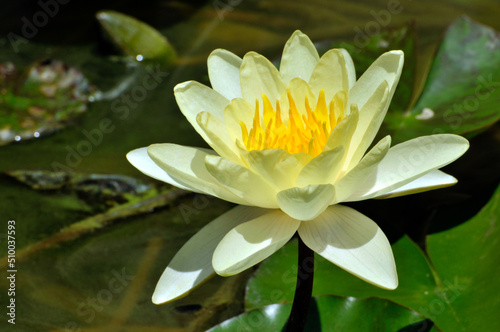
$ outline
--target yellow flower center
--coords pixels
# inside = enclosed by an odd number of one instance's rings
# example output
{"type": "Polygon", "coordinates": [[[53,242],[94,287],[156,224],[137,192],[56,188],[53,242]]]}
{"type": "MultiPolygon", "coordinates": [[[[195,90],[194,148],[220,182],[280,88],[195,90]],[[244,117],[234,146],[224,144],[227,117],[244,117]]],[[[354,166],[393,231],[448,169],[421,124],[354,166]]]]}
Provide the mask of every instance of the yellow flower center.
{"type": "MultiPolygon", "coordinates": [[[[248,151],[268,149],[282,149],[292,154],[297,153],[304,152],[314,157],[322,152],[332,131],[341,119],[336,117],[334,112],[335,106],[339,107],[340,105],[335,105],[335,98],[333,98],[328,108],[325,98],[324,90],[321,90],[315,110],[311,109],[307,96],[305,98],[305,104],[306,114],[300,114],[297,108],[294,100],[290,92],[288,92],[289,109],[288,110],[288,123],[282,121],[280,105],[279,101],[276,102],[276,110],[274,109],[266,95],[262,94],[263,102],[263,106],[262,119],[259,110],[259,104],[257,100],[253,122],[253,126],[249,132],[245,124],[240,120],[243,141],[248,151]]],[[[337,113],[342,114],[343,112],[338,110],[337,113]]]]}

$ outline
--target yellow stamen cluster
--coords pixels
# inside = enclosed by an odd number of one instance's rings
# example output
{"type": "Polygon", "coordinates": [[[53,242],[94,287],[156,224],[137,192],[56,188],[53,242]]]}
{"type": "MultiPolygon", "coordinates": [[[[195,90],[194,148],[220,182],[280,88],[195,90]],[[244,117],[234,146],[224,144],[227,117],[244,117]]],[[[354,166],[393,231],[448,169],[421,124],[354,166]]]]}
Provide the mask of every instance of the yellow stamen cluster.
{"type": "Polygon", "coordinates": [[[263,107],[262,118],[259,110],[259,104],[257,100],[255,113],[251,130],[248,132],[246,125],[240,120],[243,141],[248,151],[268,149],[282,149],[290,153],[294,153],[305,152],[314,157],[323,151],[328,138],[340,119],[336,118],[334,110],[335,106],[334,98],[328,108],[325,98],[324,90],[321,90],[316,107],[313,112],[310,106],[307,96],[305,98],[305,104],[306,114],[300,114],[297,108],[294,100],[290,92],[288,92],[288,100],[289,104],[288,115],[288,122],[284,123],[282,119],[280,105],[279,101],[276,102],[276,111],[272,106],[268,98],[263,93],[263,107]]]}

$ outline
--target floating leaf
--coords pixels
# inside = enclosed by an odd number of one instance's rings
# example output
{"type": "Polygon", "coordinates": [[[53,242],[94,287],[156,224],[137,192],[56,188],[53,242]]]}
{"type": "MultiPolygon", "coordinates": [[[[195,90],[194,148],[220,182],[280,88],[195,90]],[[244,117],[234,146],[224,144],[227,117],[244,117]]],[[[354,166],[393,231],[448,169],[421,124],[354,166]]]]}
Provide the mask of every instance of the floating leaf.
{"type": "Polygon", "coordinates": [[[160,61],[165,64],[172,64],[176,57],[176,53],[173,47],[163,35],[151,26],[132,17],[115,11],[100,11],[96,16],[102,27],[113,44],[125,55],[135,57],[138,61],[147,60],[151,60],[160,61]]]}
{"type": "MultiPolygon", "coordinates": [[[[335,296],[320,296],[313,299],[309,309],[307,325],[306,323],[305,332],[314,332],[321,331],[325,332],[344,331],[354,332],[387,331],[397,331],[407,326],[421,322],[424,318],[415,312],[386,300],[373,298],[365,299],[348,298],[335,296]]],[[[281,331],[285,325],[291,310],[291,304],[274,304],[250,310],[236,317],[230,319],[209,330],[208,332],[237,331],[250,331],[270,332],[281,331]]]]}

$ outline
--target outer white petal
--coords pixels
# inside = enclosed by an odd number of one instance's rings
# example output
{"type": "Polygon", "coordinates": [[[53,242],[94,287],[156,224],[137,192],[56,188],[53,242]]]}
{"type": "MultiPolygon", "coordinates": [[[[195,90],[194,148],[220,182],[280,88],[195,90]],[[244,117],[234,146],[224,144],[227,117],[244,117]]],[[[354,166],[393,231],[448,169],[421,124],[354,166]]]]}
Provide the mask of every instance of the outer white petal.
{"type": "Polygon", "coordinates": [[[391,100],[400,77],[404,61],[404,55],[402,51],[391,51],[381,55],[365,72],[354,85],[350,91],[350,97],[349,102],[352,103],[357,104],[360,110],[370,98],[373,93],[380,85],[384,81],[388,82],[389,90],[389,100],[391,100]]]}
{"type": "Polygon", "coordinates": [[[277,190],[260,176],[246,168],[230,161],[221,158],[217,156],[210,155],[206,155],[205,162],[206,170],[223,186],[232,192],[237,196],[245,200],[247,205],[252,205],[267,208],[278,208],[276,197],[277,190]]]}
{"type": "Polygon", "coordinates": [[[403,186],[379,196],[375,196],[374,198],[391,198],[406,195],[413,194],[446,187],[453,185],[457,183],[457,179],[452,176],[445,173],[439,170],[435,170],[430,172],[419,178],[403,186]]]}
{"type": "Polygon", "coordinates": [[[242,59],[236,55],[224,49],[215,49],[209,56],[207,61],[208,65],[208,73],[211,84],[214,90],[215,90],[229,100],[236,98],[242,98],[239,74],[240,67],[242,63],[242,59]]]}
{"type": "Polygon", "coordinates": [[[301,223],[298,231],[301,238],[307,246],[326,259],[358,277],[370,283],[386,289],[395,289],[398,285],[397,272],[391,246],[385,235],[375,222],[351,208],[339,205],[333,205],[314,220],[301,223]]]}
{"type": "Polygon", "coordinates": [[[286,86],[283,82],[279,73],[275,66],[267,59],[263,56],[254,52],[249,52],[244,56],[242,65],[240,69],[240,79],[243,98],[248,101],[254,107],[257,99],[261,108],[262,106],[262,94],[265,94],[269,99],[272,102],[279,99],[286,87],[286,86]]]}
{"type": "Polygon", "coordinates": [[[186,184],[181,182],[174,179],[164,170],[155,163],[151,158],[147,152],[148,148],[144,147],[130,151],[126,156],[129,162],[140,171],[144,174],[153,178],[157,180],[162,181],[182,189],[195,192],[201,192],[196,189],[186,184]]]}
{"type": "Polygon", "coordinates": [[[198,113],[204,112],[209,112],[222,121],[224,120],[224,109],[229,102],[226,98],[214,90],[202,84],[195,81],[188,81],[175,86],[174,93],[177,103],[181,111],[193,127],[202,137],[206,142],[210,144],[212,143],[210,139],[200,127],[196,119],[198,113]]]}
{"type": "Polygon", "coordinates": [[[192,188],[197,192],[208,194],[237,204],[249,205],[247,201],[240,197],[235,195],[222,186],[207,170],[205,166],[205,156],[215,154],[212,150],[188,147],[168,143],[166,144],[153,144],[148,149],[148,153],[152,160],[161,168],[166,171],[173,180],[185,187],[192,188]]]}
{"type": "Polygon", "coordinates": [[[277,198],[278,203],[281,210],[293,218],[299,220],[312,220],[322,213],[333,201],[335,194],[333,185],[329,184],[322,185],[311,185],[306,187],[300,188],[297,187],[282,191],[278,193],[277,198]]]}
{"type": "Polygon", "coordinates": [[[159,304],[175,300],[186,295],[195,287],[214,274],[214,270],[212,266],[212,256],[218,244],[229,231],[240,224],[258,217],[270,211],[254,207],[241,206],[237,206],[214,220],[205,226],[188,241],[177,253],[173,258],[159,280],[152,298],[153,303],[159,304]]]}
{"type": "Polygon", "coordinates": [[[342,177],[334,184],[336,196],[335,197],[335,202],[341,202],[350,196],[360,187],[364,185],[368,178],[376,171],[378,163],[385,157],[390,148],[391,140],[391,136],[386,136],[375,145],[363,158],[355,167],[342,177]]]}
{"type": "Polygon", "coordinates": [[[318,53],[314,45],[311,41],[308,36],[297,30],[294,32],[285,45],[280,65],[280,73],[285,85],[294,78],[300,78],[307,82],[310,78],[311,74],[319,59],[318,53]]]}
{"type": "Polygon", "coordinates": [[[434,170],[443,167],[459,158],[468,149],[469,145],[468,141],[464,138],[456,135],[448,134],[443,134],[439,135],[423,136],[402,143],[392,147],[382,161],[378,164],[374,173],[357,189],[355,193],[344,201],[355,201],[367,199],[386,194],[415,180],[434,170]]]}
{"type": "Polygon", "coordinates": [[[352,169],[362,157],[372,142],[381,125],[386,114],[400,77],[404,61],[404,55],[402,51],[391,51],[381,55],[365,72],[354,85],[349,92],[349,105],[356,104],[359,109],[359,124],[357,129],[353,136],[352,143],[347,156],[348,165],[347,170],[352,169]]]}
{"type": "Polygon", "coordinates": [[[253,107],[247,101],[243,99],[237,98],[238,99],[233,99],[225,109],[224,112],[224,120],[226,127],[227,131],[231,138],[232,142],[241,141],[242,139],[242,130],[240,125],[240,121],[245,125],[248,131],[252,128],[253,119],[255,112],[255,104],[253,107]]]}
{"type": "Polygon", "coordinates": [[[357,105],[359,109],[359,125],[353,137],[351,148],[349,149],[347,158],[348,164],[348,169],[351,169],[362,157],[371,143],[379,129],[388,109],[390,102],[395,91],[402,71],[404,60],[404,55],[402,51],[391,51],[381,55],[365,72],[354,85],[349,92],[349,103],[357,105]]]}
{"type": "Polygon", "coordinates": [[[288,242],[300,225],[300,221],[291,218],[280,210],[276,210],[246,222],[234,228],[224,237],[215,250],[212,261],[214,269],[217,273],[223,276],[227,276],[236,274],[260,262],[272,254],[288,242]]]}
{"type": "Polygon", "coordinates": [[[206,112],[202,112],[197,115],[197,120],[198,124],[210,141],[210,146],[222,157],[237,163],[241,163],[239,153],[234,142],[231,138],[227,131],[224,123],[211,113],[206,112]]]}
{"type": "Polygon", "coordinates": [[[365,105],[359,111],[359,118],[356,130],[352,136],[351,140],[351,144],[347,153],[346,159],[347,163],[347,170],[352,169],[359,161],[363,156],[375,137],[385,116],[390,101],[389,96],[390,91],[387,82],[383,81],[374,92],[365,105]]]}

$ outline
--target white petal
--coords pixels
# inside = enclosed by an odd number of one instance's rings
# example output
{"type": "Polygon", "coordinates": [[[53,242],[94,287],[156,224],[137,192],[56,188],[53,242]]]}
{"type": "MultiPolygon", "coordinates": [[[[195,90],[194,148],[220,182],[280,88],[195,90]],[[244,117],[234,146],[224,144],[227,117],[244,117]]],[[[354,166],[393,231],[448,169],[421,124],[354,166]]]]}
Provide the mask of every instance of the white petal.
{"type": "Polygon", "coordinates": [[[300,225],[300,221],[291,218],[278,209],[254,219],[246,222],[234,228],[224,237],[215,250],[212,262],[215,271],[222,276],[227,276],[236,274],[260,262],[272,254],[288,242],[300,225]]]}
{"type": "Polygon", "coordinates": [[[342,167],[342,160],[344,156],[344,146],[338,146],[337,148],[323,152],[314,158],[302,169],[297,178],[296,185],[298,187],[303,187],[309,185],[324,184],[333,183],[342,167]]]}
{"type": "Polygon", "coordinates": [[[343,55],[346,67],[347,76],[349,84],[349,89],[351,89],[354,85],[356,81],[356,76],[355,67],[352,59],[349,53],[344,49],[338,49],[343,55]]]}
{"type": "Polygon", "coordinates": [[[378,87],[365,105],[359,111],[359,118],[356,130],[352,136],[351,143],[346,157],[347,165],[347,170],[352,169],[359,161],[363,156],[375,137],[386,114],[388,106],[390,102],[389,95],[389,88],[387,82],[383,81],[378,87]]]}
{"type": "Polygon", "coordinates": [[[365,72],[354,85],[349,93],[349,101],[350,105],[355,104],[359,107],[359,125],[353,137],[351,149],[349,149],[347,158],[349,171],[360,160],[372,142],[381,125],[386,114],[399,80],[403,66],[404,60],[404,55],[402,51],[391,51],[381,55],[365,72]]]}
{"type": "Polygon", "coordinates": [[[381,55],[365,72],[354,85],[350,91],[350,103],[358,104],[360,111],[365,104],[384,80],[388,83],[389,91],[389,100],[391,100],[400,77],[404,61],[404,55],[402,51],[391,51],[381,55]]]}
{"type": "Polygon", "coordinates": [[[225,109],[224,112],[224,120],[226,127],[226,129],[229,134],[231,138],[232,142],[241,141],[242,139],[242,130],[240,125],[240,121],[245,125],[248,131],[252,129],[253,123],[253,119],[255,112],[255,108],[250,105],[247,101],[243,99],[237,98],[238,99],[233,99],[225,109]]]}
{"type": "Polygon", "coordinates": [[[327,104],[329,104],[335,94],[340,91],[349,91],[350,83],[346,63],[343,52],[337,49],[331,49],[323,55],[317,64],[311,76],[309,83],[314,94],[318,96],[320,91],[324,89],[327,104]]]}
{"type": "Polygon", "coordinates": [[[385,157],[390,148],[391,140],[391,136],[386,136],[375,145],[363,158],[355,167],[342,177],[334,184],[336,196],[335,198],[335,202],[341,202],[345,199],[350,196],[360,187],[367,182],[367,179],[376,171],[378,163],[385,157]]]}
{"type": "Polygon", "coordinates": [[[206,169],[220,184],[232,192],[237,196],[245,200],[247,205],[252,205],[267,208],[277,208],[276,195],[277,191],[266,181],[260,176],[246,168],[230,161],[221,158],[217,156],[206,155],[205,162],[206,169]]]}
{"type": "MultiPolygon", "coordinates": [[[[300,114],[303,115],[307,114],[305,103],[306,97],[308,101],[309,106],[314,110],[317,102],[316,97],[312,92],[308,84],[303,80],[299,78],[293,78],[289,83],[286,89],[281,96],[279,102],[280,102],[281,114],[282,121],[286,123],[289,119],[289,103],[288,92],[291,95],[297,109],[300,114]]],[[[276,109],[275,103],[271,103],[275,109],[276,109]]]]}
{"type": "Polygon", "coordinates": [[[308,36],[297,30],[294,32],[285,45],[280,65],[280,73],[285,85],[294,78],[300,78],[305,81],[309,81],[311,74],[319,59],[318,53],[314,45],[311,41],[308,36]]]}
{"type": "Polygon", "coordinates": [[[337,124],[329,136],[325,146],[324,150],[331,150],[336,148],[340,146],[344,146],[344,151],[347,152],[351,143],[353,135],[356,130],[359,119],[359,112],[356,107],[353,107],[349,115],[337,124]]]}
{"type": "Polygon", "coordinates": [[[126,157],[131,164],[144,174],[153,178],[157,180],[162,181],[182,189],[190,191],[201,192],[188,185],[174,179],[164,170],[155,163],[151,158],[147,152],[148,147],[146,147],[133,150],[128,153],[126,157]]]}
{"type": "Polygon", "coordinates": [[[315,218],[323,212],[333,201],[335,194],[334,187],[328,183],[323,185],[313,185],[301,188],[297,187],[282,191],[278,193],[277,198],[278,203],[281,210],[293,218],[299,220],[310,220],[315,218]]]}
{"type": "Polygon", "coordinates": [[[249,102],[254,107],[257,99],[261,108],[262,106],[262,94],[265,94],[269,99],[272,102],[279,99],[286,87],[282,80],[278,71],[274,65],[267,59],[263,56],[254,52],[249,52],[244,56],[242,65],[240,71],[240,79],[243,98],[249,102]]]}
{"type": "Polygon", "coordinates": [[[166,144],[153,144],[148,149],[148,153],[152,160],[161,168],[166,171],[171,178],[184,186],[194,188],[194,191],[207,194],[238,204],[249,204],[245,200],[235,195],[222,186],[207,170],[205,166],[205,156],[215,154],[212,150],[188,147],[168,143],[166,144]]]}
{"type": "Polygon", "coordinates": [[[213,88],[214,89],[229,100],[236,98],[242,98],[239,73],[240,67],[242,63],[242,59],[229,51],[222,49],[215,49],[209,56],[207,61],[208,65],[208,72],[210,81],[213,88]]]}
{"type": "Polygon", "coordinates": [[[210,139],[200,127],[196,119],[198,113],[205,111],[210,113],[222,121],[224,120],[224,109],[229,102],[226,98],[214,90],[202,84],[195,81],[188,81],[175,86],[174,93],[177,103],[181,111],[193,127],[202,137],[207,143],[211,143],[210,139]]]}
{"type": "Polygon", "coordinates": [[[391,198],[406,195],[413,194],[446,187],[453,185],[457,183],[457,179],[452,176],[445,173],[439,170],[435,170],[430,172],[403,186],[379,196],[375,196],[374,198],[391,198]]]}
{"type": "Polygon", "coordinates": [[[469,145],[468,141],[464,138],[456,135],[448,134],[443,134],[439,135],[423,136],[402,143],[392,147],[382,161],[378,164],[374,173],[357,189],[355,193],[344,201],[357,201],[383,195],[407,184],[432,171],[445,166],[457,159],[468,149],[469,145]]]}
{"type": "Polygon", "coordinates": [[[202,112],[197,115],[197,120],[198,124],[210,141],[210,146],[222,157],[237,163],[241,163],[239,153],[234,142],[229,135],[227,131],[224,123],[212,114],[207,112],[202,112]]]}
{"type": "Polygon", "coordinates": [[[316,219],[301,223],[298,231],[301,238],[307,246],[326,259],[358,277],[370,283],[386,289],[395,289],[398,284],[397,272],[391,246],[385,235],[375,222],[362,214],[351,208],[339,205],[332,205],[316,219]]]}
{"type": "Polygon", "coordinates": [[[256,150],[248,152],[244,151],[245,157],[244,157],[251,169],[272,184],[277,191],[294,187],[297,176],[303,167],[296,154],[292,154],[280,149],[265,149],[263,150],[256,150]]]}
{"type": "Polygon", "coordinates": [[[212,256],[218,244],[229,231],[240,224],[258,217],[268,212],[268,210],[253,207],[241,206],[237,206],[214,220],[205,226],[188,241],[176,254],[160,278],[154,292],[152,300],[154,304],[159,304],[175,300],[186,295],[195,287],[214,274],[214,270],[212,266],[212,256]]]}

